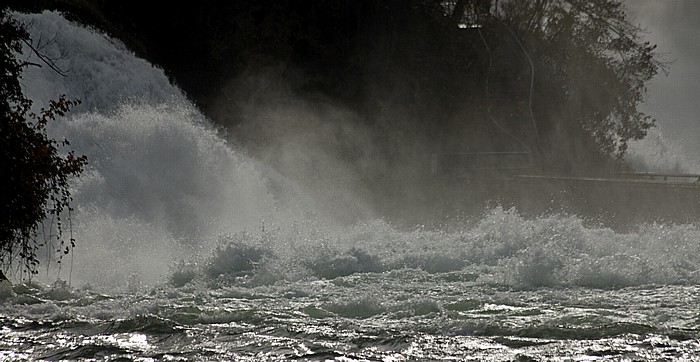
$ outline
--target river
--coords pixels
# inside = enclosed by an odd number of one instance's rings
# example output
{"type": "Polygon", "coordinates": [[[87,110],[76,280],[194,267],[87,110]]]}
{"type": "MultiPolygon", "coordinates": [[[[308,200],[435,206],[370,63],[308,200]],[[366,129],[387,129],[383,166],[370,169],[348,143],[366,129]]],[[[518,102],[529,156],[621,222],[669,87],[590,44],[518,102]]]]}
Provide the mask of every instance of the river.
{"type": "Polygon", "coordinates": [[[700,360],[700,230],[694,225],[646,224],[621,232],[587,222],[576,215],[554,214],[534,218],[521,216],[517,210],[493,207],[476,216],[458,217],[441,227],[417,225],[407,230],[375,217],[349,224],[326,219],[315,201],[297,185],[228,143],[177,87],[171,85],[161,70],[135,56],[115,40],[67,21],[59,13],[14,14],[29,24],[33,39],[44,42],[41,48],[67,73],[66,78],[46,67],[27,69],[22,80],[26,92],[38,105],[64,93],[83,102],[49,129],[53,137],[67,137],[76,153],[88,155],[89,165],[82,177],[74,182],[72,230],[78,246],[58,264],[47,255],[30,283],[19,283],[24,276],[13,268],[6,272],[15,285],[0,285],[0,360],[168,361],[203,360],[281,361],[294,360],[374,361],[457,360],[492,361],[619,361],[700,360]]]}

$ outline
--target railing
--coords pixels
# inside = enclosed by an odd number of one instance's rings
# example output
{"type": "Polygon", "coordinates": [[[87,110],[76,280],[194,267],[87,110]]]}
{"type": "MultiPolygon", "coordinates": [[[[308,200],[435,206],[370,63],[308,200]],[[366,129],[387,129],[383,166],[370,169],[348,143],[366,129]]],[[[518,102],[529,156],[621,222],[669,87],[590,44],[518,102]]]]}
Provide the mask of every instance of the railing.
{"type": "Polygon", "coordinates": [[[444,175],[456,177],[468,176],[472,174],[485,173],[518,173],[524,170],[532,168],[532,161],[530,152],[512,151],[506,151],[504,152],[477,152],[463,153],[441,154],[433,154],[431,162],[431,170],[434,175],[444,175]]]}
{"type": "Polygon", "coordinates": [[[617,174],[625,178],[637,179],[657,181],[700,184],[700,174],[678,173],[667,173],[645,172],[625,172],[617,174]]]}

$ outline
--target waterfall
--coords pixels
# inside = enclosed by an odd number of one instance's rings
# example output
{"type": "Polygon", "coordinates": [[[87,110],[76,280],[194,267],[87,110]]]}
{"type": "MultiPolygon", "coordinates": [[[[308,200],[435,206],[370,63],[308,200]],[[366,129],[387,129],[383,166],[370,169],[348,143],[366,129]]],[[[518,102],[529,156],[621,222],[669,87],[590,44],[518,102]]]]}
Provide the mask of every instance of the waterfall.
{"type": "MultiPolygon", "coordinates": [[[[136,275],[144,281],[153,282],[165,272],[173,260],[200,248],[222,233],[258,228],[263,222],[279,223],[288,218],[280,211],[274,196],[268,190],[269,172],[261,165],[233,149],[220,137],[210,123],[187,99],[179,89],[170,84],[162,70],[137,57],[118,42],[93,30],[71,23],[58,13],[45,12],[41,14],[14,14],[17,19],[27,24],[34,47],[53,60],[64,76],[47,67],[28,67],[23,74],[22,83],[27,96],[34,101],[37,109],[62,94],[82,101],[67,116],[51,124],[49,135],[57,139],[68,138],[75,153],[87,155],[89,163],[83,175],[73,183],[73,232],[78,244],[74,252],[74,278],[92,283],[118,284],[130,275],[136,275]]],[[[21,57],[35,63],[40,63],[31,52],[27,51],[21,57]]]]}

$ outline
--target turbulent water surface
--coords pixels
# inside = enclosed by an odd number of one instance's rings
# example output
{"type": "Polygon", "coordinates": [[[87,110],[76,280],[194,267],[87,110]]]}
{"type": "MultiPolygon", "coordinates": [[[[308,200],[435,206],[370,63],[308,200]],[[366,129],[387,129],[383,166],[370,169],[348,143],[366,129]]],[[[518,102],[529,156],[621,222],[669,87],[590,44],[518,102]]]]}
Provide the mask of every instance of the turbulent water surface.
{"type": "Polygon", "coordinates": [[[2,314],[1,355],[14,360],[35,359],[216,360],[379,360],[390,361],[455,359],[460,360],[696,360],[699,353],[697,300],[700,296],[700,288],[684,286],[642,286],[611,290],[600,290],[575,287],[514,290],[502,285],[473,282],[474,274],[469,272],[431,273],[414,269],[401,269],[383,273],[366,273],[326,280],[310,280],[256,287],[195,285],[178,288],[162,287],[146,292],[105,295],[89,291],[23,290],[12,303],[5,303],[2,314]]]}
{"type": "Polygon", "coordinates": [[[338,225],[317,210],[313,195],[305,195],[296,184],[228,145],[162,72],[129,53],[119,44],[90,30],[69,23],[57,13],[14,16],[31,24],[32,37],[46,42],[41,47],[70,75],[64,78],[47,68],[28,68],[23,80],[26,91],[39,104],[64,93],[82,100],[82,105],[51,127],[52,136],[69,138],[77,153],[87,155],[91,164],[74,186],[73,233],[79,244],[58,268],[47,256],[38,275],[29,283],[19,283],[22,276],[15,268],[7,271],[15,285],[0,284],[0,360],[338,360],[460,360],[515,361],[546,360],[700,360],[700,231],[693,225],[642,225],[621,233],[588,223],[576,216],[557,214],[525,219],[516,211],[495,207],[480,216],[454,220],[443,227],[400,229],[380,220],[338,225]]]}

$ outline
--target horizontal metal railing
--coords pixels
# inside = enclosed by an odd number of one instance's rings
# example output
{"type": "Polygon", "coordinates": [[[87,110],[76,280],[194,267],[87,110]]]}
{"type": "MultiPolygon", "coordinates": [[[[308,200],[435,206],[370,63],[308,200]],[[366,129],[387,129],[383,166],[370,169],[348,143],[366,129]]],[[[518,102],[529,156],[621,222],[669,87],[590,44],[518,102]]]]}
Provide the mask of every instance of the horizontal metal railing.
{"type": "Polygon", "coordinates": [[[441,154],[433,154],[431,167],[433,174],[437,174],[457,176],[470,173],[490,171],[495,172],[522,172],[523,170],[532,168],[532,160],[530,152],[512,151],[498,151],[496,152],[472,152],[441,154]]]}
{"type": "Polygon", "coordinates": [[[646,172],[623,172],[617,174],[625,178],[638,179],[656,181],[674,182],[695,183],[700,183],[700,174],[682,173],[668,173],[646,172]]]}

